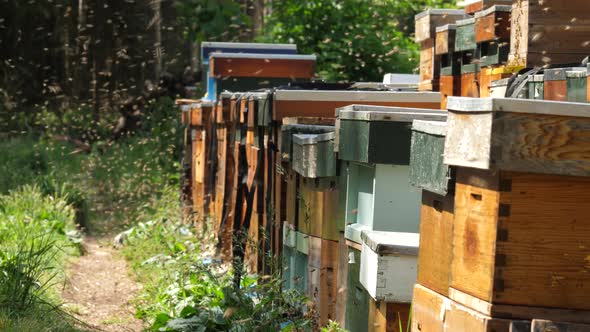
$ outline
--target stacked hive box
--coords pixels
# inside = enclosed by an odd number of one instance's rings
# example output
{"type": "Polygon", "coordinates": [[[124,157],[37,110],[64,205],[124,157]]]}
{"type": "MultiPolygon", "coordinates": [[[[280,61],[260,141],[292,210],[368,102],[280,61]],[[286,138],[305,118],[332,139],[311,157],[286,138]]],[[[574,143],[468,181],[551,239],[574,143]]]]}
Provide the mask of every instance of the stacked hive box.
{"type": "MultiPolygon", "coordinates": [[[[531,319],[545,319],[582,324],[589,323],[587,258],[589,229],[583,220],[589,213],[585,188],[590,184],[590,164],[585,156],[590,151],[585,138],[588,132],[590,105],[511,99],[480,99],[450,98],[448,126],[444,150],[444,163],[456,167],[456,180],[452,248],[448,297],[442,292],[438,293],[421,285],[415,286],[414,301],[413,331],[512,331],[518,328],[531,329],[531,319]],[[568,153],[558,153],[566,147],[568,153]]],[[[537,321],[532,323],[534,331],[541,330],[549,323],[537,321]]],[[[421,235],[426,242],[427,232],[421,235]]]]}
{"type": "Polygon", "coordinates": [[[574,78],[578,75],[586,74],[586,67],[565,67],[561,68],[547,69],[544,72],[544,100],[563,101],[568,101],[568,80],[571,86],[573,82],[572,78],[574,78]],[[573,75],[569,80],[568,75],[573,75]]]}
{"type": "Polygon", "coordinates": [[[440,78],[441,106],[442,110],[446,108],[446,104],[448,96],[455,96],[460,94],[461,82],[461,77],[460,72],[461,68],[459,55],[455,51],[456,24],[448,24],[437,28],[436,29],[436,48],[435,52],[437,57],[440,57],[440,78]]]}
{"type": "Polygon", "coordinates": [[[479,77],[480,65],[477,46],[475,38],[475,18],[471,17],[466,19],[460,20],[456,22],[457,27],[456,31],[455,46],[455,51],[458,52],[460,60],[460,68],[461,82],[460,95],[467,97],[479,97],[479,77]]]}
{"type": "Polygon", "coordinates": [[[479,77],[479,93],[480,97],[490,97],[490,85],[492,81],[502,79],[511,75],[512,70],[505,66],[508,59],[510,35],[510,20],[511,6],[496,5],[475,14],[475,42],[477,43],[478,53],[481,69],[479,77]]]}
{"type": "MultiPolygon", "coordinates": [[[[207,81],[207,93],[203,99],[215,101],[219,93],[224,92],[224,87],[219,85],[223,85],[223,82],[218,82],[218,79],[213,75],[211,75],[210,60],[211,53],[231,53],[264,54],[272,54],[293,55],[297,54],[297,48],[295,44],[278,44],[256,43],[239,43],[217,42],[203,42],[201,45],[201,63],[203,67],[203,73],[205,77],[204,81],[207,81]]],[[[253,86],[247,86],[241,85],[247,89],[226,89],[230,91],[246,91],[255,89],[259,86],[259,82],[255,80],[253,86]]],[[[242,77],[241,80],[249,80],[242,77]]]]}
{"type": "Polygon", "coordinates": [[[385,330],[390,321],[383,323],[383,317],[406,317],[403,312],[408,310],[409,295],[416,271],[407,265],[416,264],[415,251],[408,250],[397,251],[401,247],[417,249],[417,234],[384,234],[373,231],[417,233],[419,221],[419,193],[410,189],[408,183],[408,171],[410,134],[408,123],[415,119],[428,119],[441,121],[445,120],[445,112],[433,110],[356,105],[338,109],[338,154],[342,164],[340,176],[346,177],[346,200],[343,206],[346,224],[345,234],[349,259],[346,289],[346,328],[353,331],[372,330],[385,330]],[[397,268],[397,274],[385,273],[397,268]],[[384,248],[393,248],[395,253],[389,252],[384,248]],[[369,315],[369,308],[373,308],[374,315],[369,315]],[[388,309],[398,311],[387,314],[388,309]],[[407,288],[405,295],[400,288],[407,288]],[[396,305],[381,305],[389,302],[396,305]],[[396,265],[387,267],[387,263],[396,265]]]}
{"type": "Polygon", "coordinates": [[[435,53],[436,43],[436,28],[448,24],[452,24],[458,20],[466,17],[464,10],[440,9],[429,9],[415,16],[416,23],[415,36],[416,42],[420,43],[421,48],[420,55],[420,77],[419,90],[426,91],[439,91],[440,57],[435,53]]]}
{"type": "Polygon", "coordinates": [[[462,3],[465,7],[465,14],[474,14],[495,5],[510,5],[512,2],[512,0],[467,0],[462,3]]]}
{"type": "MultiPolygon", "coordinates": [[[[282,166],[277,172],[277,180],[275,190],[275,202],[276,220],[283,220],[284,235],[289,230],[294,231],[296,241],[284,242],[287,237],[283,236],[283,256],[287,270],[285,276],[291,279],[287,282],[286,287],[306,289],[307,295],[316,301],[321,323],[334,318],[344,320],[343,310],[338,311],[335,307],[338,302],[344,308],[342,292],[337,292],[336,282],[348,276],[342,272],[342,265],[345,270],[349,261],[342,262],[343,253],[340,248],[344,222],[336,208],[343,195],[339,195],[346,183],[342,183],[342,176],[337,176],[334,149],[330,152],[326,150],[333,145],[333,134],[326,133],[335,129],[325,124],[334,124],[335,108],[357,102],[381,105],[413,106],[435,108],[439,106],[439,93],[338,90],[276,90],[273,96],[273,116],[275,120],[273,130],[281,132],[279,143],[282,166]],[[309,118],[312,116],[321,116],[325,118],[309,118]],[[305,116],[294,119],[289,116],[305,116]],[[324,153],[316,154],[323,149],[324,153]]],[[[360,253],[357,263],[360,264],[360,253]]]]}

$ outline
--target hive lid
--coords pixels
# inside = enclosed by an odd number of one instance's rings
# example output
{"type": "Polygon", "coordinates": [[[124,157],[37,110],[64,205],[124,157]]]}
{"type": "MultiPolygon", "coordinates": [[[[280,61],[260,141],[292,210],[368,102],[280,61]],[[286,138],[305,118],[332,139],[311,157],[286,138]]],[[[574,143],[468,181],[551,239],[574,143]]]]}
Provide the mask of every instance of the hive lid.
{"type": "Polygon", "coordinates": [[[446,136],[447,124],[445,121],[434,121],[414,120],[412,126],[412,130],[421,132],[433,135],[442,136],[446,136]]]}
{"type": "Polygon", "coordinates": [[[446,112],[438,110],[413,108],[395,107],[364,105],[350,105],[336,110],[339,119],[370,121],[408,122],[411,122],[416,119],[419,119],[435,121],[446,121],[446,112]]]}
{"type": "Polygon", "coordinates": [[[414,102],[435,103],[440,102],[440,92],[422,92],[400,91],[377,91],[355,90],[276,90],[274,99],[278,101],[350,101],[351,103],[374,102],[406,102],[410,103],[414,102]]]}
{"type": "Polygon", "coordinates": [[[319,144],[317,143],[323,142],[330,141],[334,140],[335,136],[335,132],[334,131],[322,134],[294,134],[293,137],[293,141],[295,144],[304,145],[319,144]]]}
{"type": "Polygon", "coordinates": [[[495,12],[511,12],[513,6],[509,5],[495,5],[483,10],[475,13],[474,18],[479,18],[487,16],[495,12]]]}
{"type": "Polygon", "coordinates": [[[210,54],[210,58],[219,58],[242,59],[256,59],[279,60],[305,60],[309,61],[311,60],[315,61],[317,57],[312,54],[303,55],[297,54],[269,54],[247,53],[230,53],[214,52],[210,54]]]}
{"type": "Polygon", "coordinates": [[[465,15],[465,14],[464,10],[458,9],[428,9],[424,11],[415,15],[415,20],[418,20],[426,16],[430,16],[431,15],[436,16],[457,15],[465,15]]]}
{"type": "Polygon", "coordinates": [[[377,231],[363,230],[361,234],[361,239],[370,249],[378,254],[390,255],[418,256],[419,242],[420,237],[419,233],[411,233],[393,232],[377,231]]]}
{"type": "Polygon", "coordinates": [[[562,116],[583,117],[585,118],[590,117],[590,103],[561,102],[559,101],[537,100],[506,98],[489,98],[448,97],[447,107],[450,112],[462,112],[475,113],[498,112],[531,113],[535,114],[556,115],[562,116]]]}
{"type": "Polygon", "coordinates": [[[436,32],[442,32],[450,30],[456,30],[456,24],[445,24],[447,25],[440,26],[436,28],[436,32]]]}
{"type": "Polygon", "coordinates": [[[466,25],[475,24],[475,18],[473,17],[469,18],[456,21],[456,23],[457,27],[466,26],[466,25]]]}

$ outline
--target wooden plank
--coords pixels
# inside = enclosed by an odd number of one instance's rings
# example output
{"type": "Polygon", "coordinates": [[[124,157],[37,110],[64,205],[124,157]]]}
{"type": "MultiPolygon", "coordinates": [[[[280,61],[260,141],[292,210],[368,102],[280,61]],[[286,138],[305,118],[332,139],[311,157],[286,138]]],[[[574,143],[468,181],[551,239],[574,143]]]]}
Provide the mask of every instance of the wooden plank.
{"type": "MultiPolygon", "coordinates": [[[[493,304],[482,300],[450,287],[449,291],[450,297],[455,301],[487,316],[510,319],[517,319],[528,320],[538,318],[550,320],[574,322],[575,323],[590,324],[590,311],[556,308],[537,307],[513,305],[493,304]]],[[[530,324],[529,329],[524,331],[530,331],[530,324]]]]}
{"type": "Polygon", "coordinates": [[[567,82],[564,78],[564,80],[546,81],[544,83],[544,100],[561,101],[567,101],[567,82]]]}
{"type": "Polygon", "coordinates": [[[319,321],[321,326],[327,325],[330,320],[334,320],[336,315],[336,298],[338,290],[337,275],[338,267],[339,247],[338,242],[325,240],[310,236],[309,239],[309,278],[308,291],[307,293],[316,304],[316,308],[319,313],[319,321]]]}
{"type": "Polygon", "coordinates": [[[349,257],[348,252],[348,248],[346,244],[346,240],[343,233],[339,233],[338,250],[338,255],[337,284],[336,302],[335,313],[335,321],[341,326],[345,325],[346,314],[347,292],[348,267],[349,257]]]}
{"type": "Polygon", "coordinates": [[[452,244],[454,211],[454,195],[441,196],[427,191],[422,191],[422,198],[420,231],[420,248],[418,262],[418,267],[417,282],[443,295],[448,296],[448,291],[451,273],[452,244]]]}
{"type": "MultiPolygon", "coordinates": [[[[430,82],[437,81],[439,75],[439,71],[437,70],[440,66],[439,64],[440,58],[435,55],[435,38],[430,38],[421,42],[420,55],[420,82],[430,82]]],[[[425,91],[437,91],[434,89],[430,90],[425,91]]]]}
{"type": "Polygon", "coordinates": [[[318,183],[311,179],[301,177],[299,185],[299,200],[298,204],[299,214],[298,213],[300,230],[305,233],[316,237],[334,241],[338,240],[337,220],[338,194],[334,178],[323,179],[318,183]]]}
{"type": "Polygon", "coordinates": [[[441,76],[440,79],[441,104],[441,109],[447,109],[447,98],[450,96],[459,96],[461,92],[461,81],[460,76],[441,76]]]}
{"type": "Polygon", "coordinates": [[[414,288],[414,298],[412,306],[412,318],[411,327],[412,332],[509,332],[515,320],[496,318],[490,317],[477,312],[459,304],[427,288],[417,284],[414,288]]]}
{"type": "Polygon", "coordinates": [[[465,97],[470,97],[475,98],[480,97],[479,94],[480,89],[479,88],[478,77],[478,73],[474,72],[470,73],[465,73],[461,74],[461,91],[460,96],[465,97]]]}
{"type": "MultiPolygon", "coordinates": [[[[312,117],[335,118],[335,109],[355,103],[354,101],[343,100],[337,101],[302,101],[298,100],[290,101],[274,100],[275,120],[280,121],[288,117],[312,117]]],[[[439,100],[433,101],[404,101],[396,102],[394,97],[393,100],[389,102],[386,101],[382,102],[364,101],[361,103],[366,105],[387,106],[391,106],[415,108],[438,109],[440,104],[439,100]]],[[[437,99],[440,97],[436,95],[437,99]]]]}
{"type": "Polygon", "coordinates": [[[400,304],[396,303],[389,303],[382,301],[377,301],[369,300],[369,321],[368,332],[403,332],[408,331],[408,321],[410,314],[410,304],[404,303],[400,304]],[[401,324],[401,330],[400,327],[400,322],[401,324]]]}
{"type": "Polygon", "coordinates": [[[578,324],[559,322],[555,322],[544,320],[540,320],[536,319],[532,321],[532,327],[531,332],[586,332],[590,331],[590,325],[583,324],[578,324]]]}
{"type": "Polygon", "coordinates": [[[495,250],[500,194],[498,190],[499,179],[485,171],[463,168],[457,170],[453,235],[453,254],[451,268],[451,286],[476,297],[489,300],[493,293],[494,285],[494,278],[495,250]]]}
{"type": "Polygon", "coordinates": [[[315,59],[301,58],[303,59],[290,59],[274,58],[270,55],[266,55],[254,58],[249,58],[238,54],[231,57],[220,57],[221,55],[210,58],[210,71],[211,77],[251,77],[274,78],[309,79],[313,77],[315,73],[315,59]]]}

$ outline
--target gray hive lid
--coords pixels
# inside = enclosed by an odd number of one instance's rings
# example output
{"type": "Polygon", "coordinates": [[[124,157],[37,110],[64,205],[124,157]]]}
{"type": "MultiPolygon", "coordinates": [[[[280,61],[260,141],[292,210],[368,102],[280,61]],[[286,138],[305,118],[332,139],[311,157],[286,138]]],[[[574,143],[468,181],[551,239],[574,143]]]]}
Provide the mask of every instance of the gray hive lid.
{"type": "Polygon", "coordinates": [[[430,16],[431,15],[435,16],[456,15],[465,15],[465,14],[464,10],[458,9],[428,9],[424,11],[415,15],[415,20],[418,20],[426,16],[430,16]]]}
{"type": "Polygon", "coordinates": [[[445,24],[447,25],[440,26],[436,28],[436,32],[442,32],[450,30],[456,30],[456,24],[445,24]]]}
{"type": "Polygon", "coordinates": [[[367,245],[370,249],[378,254],[388,255],[418,256],[420,237],[419,233],[386,232],[384,231],[374,231],[364,230],[361,234],[361,239],[365,245],[367,245]]]}
{"type": "Polygon", "coordinates": [[[489,98],[448,97],[447,109],[451,112],[481,113],[496,112],[508,112],[566,116],[590,118],[590,103],[582,103],[540,100],[519,99],[511,98],[489,98]]]}
{"type": "Polygon", "coordinates": [[[321,142],[331,141],[334,140],[335,136],[335,132],[334,131],[322,134],[293,134],[293,143],[302,145],[306,145],[317,144],[321,142]]]}
{"type": "Polygon", "coordinates": [[[475,24],[475,18],[473,17],[469,18],[456,21],[456,26],[459,27],[467,25],[475,24]]]}
{"type": "Polygon", "coordinates": [[[350,105],[336,110],[337,114],[340,120],[378,121],[401,122],[411,122],[416,119],[430,120],[435,121],[444,121],[446,118],[446,111],[437,110],[412,108],[363,105],[350,105]]]}
{"type": "Polygon", "coordinates": [[[495,12],[511,12],[512,8],[512,6],[508,5],[494,5],[482,11],[476,12],[474,16],[475,18],[479,18],[487,16],[495,12]]]}
{"type": "Polygon", "coordinates": [[[256,59],[279,60],[311,60],[315,61],[317,57],[313,54],[309,55],[309,54],[304,55],[298,54],[269,54],[247,53],[230,53],[214,52],[210,54],[210,58],[219,58],[242,59],[256,59]]]}

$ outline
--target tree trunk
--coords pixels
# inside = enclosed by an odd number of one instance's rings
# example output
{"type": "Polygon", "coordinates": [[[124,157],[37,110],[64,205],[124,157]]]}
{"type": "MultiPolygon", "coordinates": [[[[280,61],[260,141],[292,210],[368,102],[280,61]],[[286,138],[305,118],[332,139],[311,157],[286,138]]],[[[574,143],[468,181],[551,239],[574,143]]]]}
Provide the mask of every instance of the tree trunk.
{"type": "Polygon", "coordinates": [[[155,81],[158,82],[161,76],[162,72],[162,66],[163,62],[162,58],[163,56],[162,41],[161,22],[162,24],[161,7],[161,0],[152,0],[151,5],[154,14],[152,21],[149,25],[153,26],[154,32],[154,44],[155,76],[155,81]]]}

